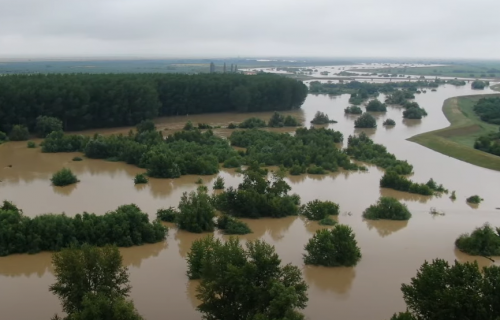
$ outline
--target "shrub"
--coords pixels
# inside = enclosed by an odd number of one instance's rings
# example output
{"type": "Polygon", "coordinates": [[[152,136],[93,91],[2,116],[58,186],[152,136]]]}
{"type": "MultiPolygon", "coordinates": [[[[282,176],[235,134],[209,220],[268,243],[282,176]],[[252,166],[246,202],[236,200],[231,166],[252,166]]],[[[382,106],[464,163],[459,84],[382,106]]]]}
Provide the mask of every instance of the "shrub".
{"type": "Polygon", "coordinates": [[[289,171],[291,175],[300,175],[306,172],[306,168],[296,164],[292,166],[289,171]]]}
{"type": "Polygon", "coordinates": [[[264,120],[257,118],[253,117],[243,121],[243,122],[238,125],[239,128],[248,128],[246,129],[257,128],[266,127],[266,124],[264,120]]]}
{"type": "Polygon", "coordinates": [[[57,118],[53,117],[43,116],[38,116],[36,120],[35,131],[36,132],[38,137],[44,138],[49,134],[54,131],[62,131],[63,129],[63,125],[62,121],[57,118]]]}
{"type": "Polygon", "coordinates": [[[213,127],[208,124],[204,123],[198,123],[198,129],[212,129],[213,127]]]}
{"type": "Polygon", "coordinates": [[[309,241],[305,247],[307,254],[304,255],[304,264],[327,266],[327,267],[346,266],[348,267],[355,266],[361,258],[361,253],[354,235],[351,228],[349,226],[341,225],[337,225],[331,229],[323,229],[316,231],[315,235],[309,241]]]}
{"type": "Polygon", "coordinates": [[[73,184],[79,182],[77,178],[70,169],[66,168],[64,168],[52,175],[51,181],[54,186],[64,186],[73,184]]]}
{"type": "Polygon", "coordinates": [[[376,205],[372,205],[364,211],[363,216],[364,218],[374,220],[382,219],[393,220],[406,220],[410,219],[411,215],[406,205],[401,203],[397,199],[390,197],[381,197],[378,201],[376,205]]]}
{"type": "Polygon", "coordinates": [[[283,127],[285,118],[284,116],[277,112],[274,112],[269,121],[268,122],[268,126],[271,127],[283,127]]]}
{"type": "Polygon", "coordinates": [[[134,179],[134,183],[137,184],[146,184],[148,183],[148,179],[146,175],[144,174],[137,174],[134,179]]]}
{"type": "Polygon", "coordinates": [[[178,207],[179,211],[178,216],[176,221],[179,228],[191,232],[197,233],[206,232],[210,232],[214,230],[214,223],[213,219],[215,216],[215,210],[212,205],[210,198],[207,193],[199,189],[195,192],[188,193],[184,192],[178,207]]]}
{"type": "Polygon", "coordinates": [[[307,169],[307,173],[310,174],[326,174],[326,172],[321,166],[317,166],[313,165],[307,169]]]}
{"type": "Polygon", "coordinates": [[[20,125],[14,125],[9,135],[9,140],[14,141],[23,141],[28,140],[29,136],[29,132],[27,127],[20,125]]]}
{"type": "Polygon", "coordinates": [[[224,161],[223,166],[225,168],[236,168],[240,167],[242,163],[242,159],[240,157],[234,156],[224,161]]]}
{"type": "Polygon", "coordinates": [[[319,221],[320,226],[321,225],[328,226],[332,226],[336,224],[337,222],[334,220],[330,218],[325,218],[319,221]]]}
{"type": "Polygon", "coordinates": [[[213,189],[218,190],[224,189],[225,187],[225,183],[224,178],[220,177],[217,177],[213,185],[213,189]]]}
{"type": "Polygon", "coordinates": [[[377,99],[376,99],[369,101],[369,102],[366,107],[366,110],[372,112],[386,112],[387,110],[387,108],[385,104],[381,102],[377,99]]]}
{"type": "Polygon", "coordinates": [[[202,178],[198,178],[195,182],[195,184],[203,184],[203,182],[204,182],[202,178]]]}
{"type": "Polygon", "coordinates": [[[348,106],[350,107],[346,107],[344,110],[346,114],[361,114],[363,113],[362,109],[358,106],[348,106]]]}
{"type": "Polygon", "coordinates": [[[175,208],[171,207],[167,209],[159,209],[156,214],[157,218],[158,219],[162,221],[169,222],[175,222],[178,214],[178,212],[175,208]]]}
{"type": "Polygon", "coordinates": [[[468,197],[466,201],[469,203],[474,204],[478,204],[482,201],[485,199],[483,199],[477,195],[472,196],[468,197]]]}
{"type": "Polygon", "coordinates": [[[396,125],[396,122],[392,119],[386,119],[383,123],[384,126],[392,126],[396,125]]]}
{"type": "Polygon", "coordinates": [[[1,131],[0,132],[0,142],[6,141],[7,140],[7,136],[6,133],[5,133],[1,131]]]}
{"type": "Polygon", "coordinates": [[[300,210],[300,214],[303,215],[310,220],[321,220],[327,218],[331,215],[339,215],[339,205],[330,201],[313,200],[304,205],[301,206],[300,210]]]}
{"type": "Polygon", "coordinates": [[[332,123],[336,123],[338,122],[334,120],[330,120],[327,114],[323,113],[324,112],[317,111],[312,121],[310,122],[313,124],[325,124],[332,123]]]}
{"type": "Polygon", "coordinates": [[[187,131],[195,129],[194,128],[194,126],[191,121],[188,121],[183,128],[183,130],[187,131]]]}
{"type": "Polygon", "coordinates": [[[156,131],[156,127],[153,121],[151,120],[142,120],[136,127],[138,133],[148,132],[152,132],[156,131]]]}
{"type": "Polygon", "coordinates": [[[231,123],[229,123],[228,128],[229,129],[236,129],[237,127],[235,124],[231,123]]]}
{"type": "Polygon", "coordinates": [[[355,128],[376,128],[377,124],[376,125],[376,120],[371,114],[364,112],[360,117],[355,120],[354,125],[355,123],[355,128]]]}
{"type": "Polygon", "coordinates": [[[443,192],[447,194],[448,192],[448,190],[444,188],[442,184],[439,185],[431,178],[426,184],[428,187],[437,192],[442,193],[444,193],[443,192]]]}
{"type": "Polygon", "coordinates": [[[301,125],[300,121],[296,118],[290,115],[285,116],[284,125],[286,127],[296,127],[301,125]]]}
{"type": "Polygon", "coordinates": [[[388,170],[380,180],[380,186],[384,188],[389,188],[401,191],[424,195],[432,195],[436,193],[440,193],[446,191],[441,184],[437,189],[433,189],[427,184],[419,183],[415,183],[405,177],[400,175],[394,171],[388,170]]]}
{"type": "Polygon", "coordinates": [[[217,227],[225,232],[224,233],[224,234],[229,235],[234,235],[236,234],[241,235],[248,234],[252,232],[248,225],[246,223],[236,219],[227,215],[221,215],[217,220],[217,227]]]}
{"type": "Polygon", "coordinates": [[[37,147],[36,143],[32,141],[28,141],[27,143],[27,147],[30,148],[35,148],[37,147]]]}
{"type": "Polygon", "coordinates": [[[495,230],[487,224],[486,224],[481,227],[476,229],[470,234],[464,234],[459,237],[455,242],[456,246],[459,250],[471,255],[478,256],[500,256],[500,227],[495,230]]]}
{"type": "Polygon", "coordinates": [[[79,161],[83,161],[84,160],[80,157],[74,157],[72,160],[72,161],[79,162],[79,161]]]}
{"type": "Polygon", "coordinates": [[[483,81],[477,80],[476,80],[471,83],[472,90],[473,89],[477,89],[481,90],[485,88],[487,85],[487,83],[483,81]]]}
{"type": "Polygon", "coordinates": [[[450,198],[452,200],[456,200],[456,192],[454,191],[452,191],[450,198]]]}

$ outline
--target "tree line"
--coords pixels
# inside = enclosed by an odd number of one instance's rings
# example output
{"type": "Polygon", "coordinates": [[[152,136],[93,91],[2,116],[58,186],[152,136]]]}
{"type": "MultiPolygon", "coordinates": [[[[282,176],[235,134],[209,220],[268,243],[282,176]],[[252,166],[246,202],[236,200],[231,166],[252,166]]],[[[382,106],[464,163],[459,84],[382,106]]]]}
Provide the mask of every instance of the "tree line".
{"type": "Polygon", "coordinates": [[[275,75],[264,74],[250,77],[238,74],[199,74],[195,75],[177,74],[39,74],[35,75],[11,75],[0,77],[0,131],[10,132],[14,125],[21,125],[27,127],[29,131],[35,131],[37,116],[48,116],[61,119],[64,130],[80,130],[90,128],[125,126],[135,125],[143,120],[163,116],[232,111],[247,112],[297,109],[302,105],[307,95],[308,89],[302,82],[275,75]]]}

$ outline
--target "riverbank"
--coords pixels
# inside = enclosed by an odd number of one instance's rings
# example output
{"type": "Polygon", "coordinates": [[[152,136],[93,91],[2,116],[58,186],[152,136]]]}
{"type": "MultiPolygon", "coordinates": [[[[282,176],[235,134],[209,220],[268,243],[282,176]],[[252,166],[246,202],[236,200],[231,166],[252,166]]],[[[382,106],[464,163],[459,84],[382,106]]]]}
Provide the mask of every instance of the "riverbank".
{"type": "MultiPolygon", "coordinates": [[[[474,149],[474,143],[477,137],[492,132],[498,131],[498,126],[481,121],[477,115],[473,112],[473,107],[478,100],[485,95],[471,95],[473,96],[455,97],[445,100],[442,110],[450,123],[449,127],[417,135],[410,138],[408,140],[419,144],[438,152],[463,161],[482,167],[495,170],[500,171],[500,157],[474,149]]],[[[498,85],[492,89],[499,90],[498,85]]]]}
{"type": "Polygon", "coordinates": [[[418,76],[428,76],[447,77],[483,78],[487,78],[494,79],[499,77],[499,73],[492,73],[489,71],[496,70],[497,64],[480,67],[480,66],[457,65],[420,67],[387,67],[371,69],[349,69],[348,72],[369,72],[391,74],[400,74],[418,76]]]}

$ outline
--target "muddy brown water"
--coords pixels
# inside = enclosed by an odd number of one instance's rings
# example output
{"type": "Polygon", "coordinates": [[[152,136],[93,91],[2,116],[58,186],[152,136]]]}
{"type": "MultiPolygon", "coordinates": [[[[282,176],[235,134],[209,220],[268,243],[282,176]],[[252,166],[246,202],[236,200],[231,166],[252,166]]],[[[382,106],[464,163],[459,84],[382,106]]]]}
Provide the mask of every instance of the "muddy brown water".
{"type": "MultiPolygon", "coordinates": [[[[291,113],[309,122],[317,111],[322,111],[340,122],[329,126],[347,135],[364,131],[377,142],[386,145],[389,151],[414,165],[413,181],[424,182],[432,177],[449,189],[457,191],[457,201],[452,201],[447,197],[427,197],[379,188],[378,183],[384,171],[371,165],[368,172],[339,172],[323,176],[305,175],[287,178],[294,192],[299,194],[304,202],[316,199],[335,201],[340,204],[341,212],[337,220],[353,227],[364,257],[355,268],[328,268],[304,266],[302,261],[303,247],[319,226],[316,222],[308,222],[299,217],[276,219],[247,220],[254,233],[240,237],[244,240],[262,239],[274,245],[285,263],[291,263],[300,267],[309,286],[309,303],[303,314],[314,320],[331,319],[333,311],[336,319],[388,319],[394,312],[406,309],[400,290],[401,283],[408,283],[423,261],[440,257],[448,260],[471,261],[476,259],[455,250],[454,241],[459,235],[487,222],[500,226],[500,189],[500,172],[480,168],[443,155],[405,140],[416,134],[445,127],[448,123],[441,110],[443,102],[448,97],[478,93],[468,86],[458,87],[446,85],[434,92],[418,95],[415,100],[430,113],[424,120],[403,120],[401,107],[389,107],[387,114],[375,114],[379,125],[378,129],[354,130],[353,123],[357,116],[343,115],[350,96],[309,95],[302,109],[291,113]],[[408,222],[364,220],[361,215],[364,209],[375,202],[381,196],[394,196],[407,204],[413,215],[408,222]],[[480,195],[486,200],[475,209],[467,205],[464,198],[474,194],[480,195]],[[387,129],[381,125],[385,118],[395,119],[398,125],[387,129]],[[446,212],[444,216],[433,216],[428,213],[431,207],[446,212]]],[[[152,179],[148,185],[137,187],[133,185],[133,176],[143,170],[129,165],[98,160],[70,161],[78,153],[58,154],[42,154],[39,149],[27,149],[25,142],[0,145],[0,200],[12,200],[29,216],[51,212],[72,215],[85,211],[102,214],[124,204],[135,203],[153,218],[157,208],[176,206],[183,192],[195,190],[198,176],[187,176],[173,180],[152,179]],[[50,175],[63,167],[70,167],[82,181],[73,186],[63,188],[51,187],[50,175]]],[[[132,288],[131,297],[146,320],[175,319],[200,320],[195,296],[197,283],[187,280],[185,257],[193,241],[204,236],[176,230],[172,227],[165,242],[120,250],[129,269],[132,288]]],[[[8,320],[48,319],[61,309],[58,299],[47,291],[54,279],[49,252],[35,255],[17,255],[0,258],[0,318],[8,320]]],[[[241,121],[251,115],[227,113],[177,117],[157,120],[159,127],[167,133],[180,129],[187,120],[218,125],[241,121]]],[[[226,186],[237,186],[242,176],[233,170],[223,170],[218,174],[226,179],[226,186]]],[[[210,190],[216,176],[203,176],[203,180],[210,190]]],[[[129,128],[101,130],[105,133],[127,132],[129,128]]],[[[215,133],[226,136],[232,131],[216,129],[215,133]]],[[[272,113],[259,113],[252,115],[268,119],[272,113]]],[[[490,265],[490,260],[478,258],[479,265],[490,265]]]]}

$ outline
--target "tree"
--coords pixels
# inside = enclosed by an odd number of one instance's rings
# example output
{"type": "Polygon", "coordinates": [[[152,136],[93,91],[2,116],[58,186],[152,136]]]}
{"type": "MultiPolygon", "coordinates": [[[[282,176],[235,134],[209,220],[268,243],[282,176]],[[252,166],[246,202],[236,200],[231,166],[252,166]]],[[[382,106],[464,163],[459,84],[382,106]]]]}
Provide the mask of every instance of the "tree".
{"type": "Polygon", "coordinates": [[[366,107],[366,110],[372,112],[386,112],[387,110],[387,108],[385,104],[381,102],[377,99],[374,99],[369,102],[366,107]]]}
{"type": "Polygon", "coordinates": [[[184,192],[178,207],[179,211],[176,221],[179,228],[191,232],[197,233],[206,232],[210,232],[214,230],[214,223],[213,219],[215,216],[215,210],[212,206],[210,196],[204,191],[198,188],[197,192],[192,192],[190,193],[184,192]]]}
{"type": "Polygon", "coordinates": [[[496,266],[485,267],[482,274],[477,263],[460,263],[456,262],[451,267],[446,260],[436,259],[430,263],[426,261],[419,269],[416,276],[412,278],[410,284],[403,284],[401,288],[409,313],[416,319],[420,320],[477,319],[496,320],[500,315],[500,276],[500,267],[496,266]]]}
{"type": "Polygon", "coordinates": [[[485,88],[487,85],[487,83],[483,81],[479,80],[476,80],[471,83],[472,90],[473,89],[477,89],[481,90],[485,88]]]}
{"type": "Polygon", "coordinates": [[[274,247],[260,240],[247,242],[245,250],[236,238],[231,238],[225,243],[210,237],[205,239],[197,240],[193,243],[191,252],[188,256],[188,268],[202,279],[197,290],[197,297],[202,303],[197,307],[205,319],[231,319],[240,320],[253,319],[257,320],[274,319],[278,320],[293,319],[303,319],[303,315],[295,310],[305,308],[307,301],[307,284],[303,281],[300,269],[289,264],[282,266],[280,257],[275,253],[274,247]],[[195,249],[197,254],[192,254],[195,249]]]}
{"type": "Polygon", "coordinates": [[[53,117],[45,116],[38,116],[36,120],[35,131],[39,137],[44,138],[49,134],[54,131],[62,131],[63,129],[63,125],[62,121],[57,118],[53,117]]]}
{"type": "Polygon", "coordinates": [[[338,121],[332,120],[330,120],[327,114],[323,113],[324,112],[317,111],[312,121],[310,122],[313,124],[324,124],[331,123],[335,123],[338,121]]]}
{"type": "Polygon", "coordinates": [[[70,169],[66,168],[64,168],[59,171],[53,174],[51,181],[54,186],[65,186],[79,182],[78,178],[73,173],[70,169]]]}
{"type": "Polygon", "coordinates": [[[146,175],[144,174],[137,174],[134,179],[134,184],[146,184],[148,183],[148,179],[146,175]]]}
{"type": "Polygon", "coordinates": [[[390,197],[381,197],[378,201],[376,205],[372,205],[363,212],[363,217],[367,219],[376,220],[380,219],[395,220],[410,220],[411,214],[406,205],[401,203],[397,199],[390,197]]]}
{"type": "Polygon", "coordinates": [[[337,225],[330,230],[326,229],[319,229],[309,241],[305,247],[307,254],[304,255],[304,264],[318,265],[330,267],[343,266],[355,266],[361,258],[361,253],[352,230],[349,226],[341,225],[337,225]]]}
{"type": "Polygon", "coordinates": [[[136,310],[132,301],[128,301],[122,297],[114,297],[110,298],[102,294],[98,293],[99,294],[86,294],[83,300],[82,306],[82,310],[74,313],[68,316],[66,320],[143,320],[136,310]]]}
{"type": "Polygon", "coordinates": [[[462,234],[455,242],[456,247],[461,251],[473,255],[484,256],[488,257],[493,256],[500,256],[500,228],[493,229],[490,225],[486,224],[481,227],[476,229],[470,234],[462,234]]]}
{"type": "Polygon", "coordinates": [[[311,201],[306,204],[301,206],[300,210],[300,214],[304,215],[306,217],[310,220],[321,220],[327,218],[331,215],[339,215],[339,205],[330,201],[321,201],[316,199],[316,200],[311,201]]]}
{"type": "Polygon", "coordinates": [[[218,217],[217,222],[217,227],[221,230],[223,230],[224,234],[229,235],[239,234],[242,235],[247,234],[252,232],[252,231],[246,223],[242,221],[236,219],[227,215],[222,215],[218,217]]]}
{"type": "Polygon", "coordinates": [[[478,204],[484,200],[481,197],[477,195],[474,195],[469,197],[465,200],[469,203],[474,204],[478,204]]]}
{"type": "Polygon", "coordinates": [[[396,125],[396,122],[392,119],[386,119],[383,123],[384,126],[392,126],[396,125]]]}
{"type": "Polygon", "coordinates": [[[248,106],[250,102],[250,96],[249,92],[247,88],[243,86],[239,86],[235,88],[234,88],[230,95],[230,99],[232,104],[235,108],[237,111],[244,112],[248,111],[248,106]]]}
{"type": "Polygon", "coordinates": [[[348,106],[350,107],[346,107],[344,110],[346,114],[357,114],[355,115],[361,114],[363,113],[362,109],[358,106],[348,106]]]}
{"type": "Polygon", "coordinates": [[[63,311],[70,315],[84,311],[88,305],[88,300],[96,298],[112,301],[117,298],[123,298],[127,297],[130,291],[129,278],[127,270],[122,264],[122,258],[117,247],[111,246],[106,246],[101,248],[93,247],[89,245],[84,245],[79,249],[74,248],[66,249],[53,255],[52,261],[55,271],[56,282],[50,286],[49,290],[60,298],[63,307],[63,311]]]}
{"type": "Polygon", "coordinates": [[[138,133],[154,131],[156,130],[156,127],[153,121],[151,120],[144,120],[137,124],[136,128],[138,133]]]}
{"type": "Polygon", "coordinates": [[[223,177],[217,177],[213,185],[213,189],[216,190],[221,190],[225,188],[225,182],[223,177]]]}
{"type": "Polygon", "coordinates": [[[371,114],[364,112],[360,117],[355,120],[354,125],[355,123],[355,128],[376,128],[377,124],[376,125],[376,120],[371,114]]]}
{"type": "Polygon", "coordinates": [[[29,139],[29,132],[27,127],[20,125],[14,125],[12,128],[12,129],[9,134],[9,140],[14,141],[24,141],[29,139]]]}

